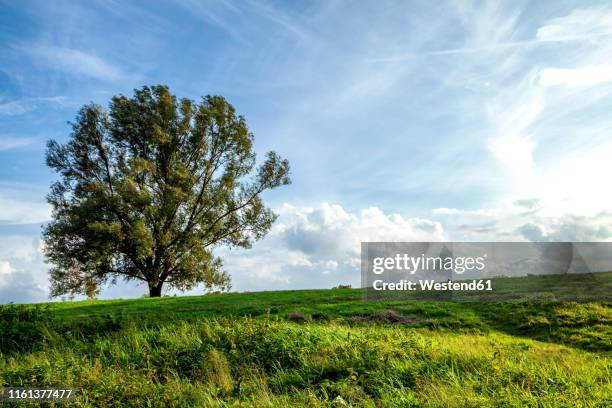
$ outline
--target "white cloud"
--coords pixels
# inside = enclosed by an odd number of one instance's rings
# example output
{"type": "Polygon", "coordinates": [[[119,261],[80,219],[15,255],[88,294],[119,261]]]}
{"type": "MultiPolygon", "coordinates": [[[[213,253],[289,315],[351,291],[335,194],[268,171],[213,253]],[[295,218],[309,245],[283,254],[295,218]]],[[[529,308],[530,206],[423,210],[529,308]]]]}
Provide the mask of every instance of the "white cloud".
{"type": "Polygon", "coordinates": [[[439,241],[445,238],[441,223],[419,218],[407,218],[397,214],[386,214],[376,207],[372,207],[356,212],[349,212],[340,205],[323,203],[315,207],[297,207],[287,204],[278,209],[279,218],[269,236],[250,250],[221,251],[227,268],[232,276],[236,290],[253,289],[324,288],[349,283],[355,286],[359,286],[360,270],[361,241],[439,241]]]}
{"type": "Polygon", "coordinates": [[[42,223],[50,220],[50,206],[43,202],[20,200],[0,196],[0,224],[25,224],[42,223]]]}
{"type": "Polygon", "coordinates": [[[40,249],[40,239],[34,236],[17,235],[13,236],[0,236],[0,303],[14,302],[19,303],[45,301],[48,297],[48,282],[47,267],[44,263],[42,253],[40,249]]]}
{"type": "Polygon", "coordinates": [[[561,85],[571,87],[591,86],[612,81],[612,65],[602,65],[598,66],[590,66],[578,68],[545,68],[540,71],[539,83],[544,87],[561,85]]]}
{"type": "Polygon", "coordinates": [[[352,213],[340,205],[323,203],[315,207],[297,207],[286,204],[277,210],[280,216],[270,235],[247,251],[239,250],[221,253],[232,276],[235,290],[255,290],[330,287],[340,284],[359,285],[360,245],[361,241],[408,241],[425,242],[448,241],[523,241],[527,240],[550,241],[568,240],[573,241],[612,240],[612,213],[602,213],[591,216],[576,216],[569,214],[557,216],[546,213],[546,203],[536,199],[525,199],[504,203],[497,207],[471,210],[452,208],[433,209],[431,219],[409,218],[396,214],[386,214],[375,206],[352,213]]]}
{"type": "Polygon", "coordinates": [[[322,272],[323,274],[327,274],[332,273],[338,270],[339,263],[337,261],[333,260],[327,260],[329,261],[325,261],[319,266],[321,266],[322,272]]]}
{"type": "Polygon", "coordinates": [[[530,194],[524,190],[525,185],[524,181],[532,178],[534,161],[533,157],[537,144],[533,130],[534,123],[540,119],[546,103],[545,96],[537,84],[535,71],[530,71],[517,81],[511,82],[500,90],[486,102],[485,107],[491,126],[492,135],[488,138],[487,145],[489,151],[503,172],[502,176],[512,192],[518,188],[522,194],[530,194]]]}
{"type": "MultiPolygon", "coordinates": [[[[543,53],[530,53],[528,49],[517,49],[499,54],[487,76],[493,85],[484,105],[490,125],[484,132],[489,134],[486,145],[498,168],[497,185],[502,186],[495,199],[499,201],[510,201],[519,197],[538,197],[548,203],[547,211],[556,216],[577,211],[593,213],[608,208],[612,195],[602,188],[604,170],[602,152],[610,152],[604,136],[597,139],[589,134],[591,127],[606,129],[609,133],[612,122],[605,117],[590,113],[609,100],[612,95],[611,87],[593,87],[612,82],[612,65],[605,63],[612,54],[612,48],[608,41],[603,41],[603,36],[612,35],[612,9],[577,9],[564,16],[545,21],[539,26],[534,42],[566,42],[556,45],[559,59],[543,53]],[[580,60],[580,66],[554,66],[558,64],[573,64],[580,60]]],[[[519,31],[519,26],[510,31],[519,31]]]]}
{"type": "Polygon", "coordinates": [[[306,43],[310,39],[310,35],[295,18],[287,14],[280,8],[264,2],[239,2],[235,3],[226,1],[207,3],[195,0],[178,0],[178,5],[188,11],[191,15],[196,16],[206,23],[216,26],[242,45],[251,45],[254,37],[261,33],[263,27],[274,30],[277,37],[287,33],[306,43]]]}
{"type": "Polygon", "coordinates": [[[497,160],[502,164],[522,172],[527,172],[531,170],[533,161],[533,152],[536,144],[527,136],[523,136],[514,134],[507,134],[491,140],[489,144],[489,148],[497,160]]]}
{"type": "Polygon", "coordinates": [[[584,39],[612,35],[612,14],[609,9],[601,8],[582,9],[578,8],[573,10],[571,13],[565,16],[551,19],[538,29],[536,36],[539,41],[559,41],[577,39],[584,39]]]}
{"type": "Polygon", "coordinates": [[[2,136],[0,139],[0,151],[4,151],[14,149],[25,147],[33,144],[37,142],[37,138],[21,137],[2,136]]]}
{"type": "Polygon", "coordinates": [[[505,10],[501,7],[502,3],[489,1],[481,3],[459,3],[458,13],[465,25],[465,29],[469,36],[463,47],[441,49],[384,56],[372,59],[377,62],[394,62],[407,60],[426,55],[443,56],[478,54],[482,55],[515,50],[529,50],[539,47],[548,47],[572,43],[578,44],[591,41],[607,41],[612,35],[612,11],[608,8],[575,9],[568,15],[547,20],[544,24],[538,27],[535,38],[516,40],[517,27],[521,21],[520,16],[520,10],[516,9],[512,11],[505,10]]]}
{"type": "Polygon", "coordinates": [[[24,114],[36,110],[42,105],[49,105],[59,107],[65,106],[67,98],[64,96],[55,96],[51,97],[37,97],[25,98],[8,101],[3,101],[0,104],[0,115],[15,116],[24,114]]]}
{"type": "MultiPolygon", "coordinates": [[[[0,275],[7,275],[14,271],[13,270],[13,269],[8,261],[4,261],[0,260],[0,275]]],[[[0,279],[0,284],[1,286],[2,282],[0,279]]]]}
{"type": "Polygon", "coordinates": [[[610,160],[612,156],[612,142],[598,144],[594,147],[576,148],[573,152],[568,152],[562,160],[555,161],[537,173],[531,183],[546,207],[545,211],[552,216],[560,216],[564,214],[585,215],[592,216],[604,210],[612,209],[612,189],[609,188],[610,160]]]}
{"type": "Polygon", "coordinates": [[[409,64],[403,64],[391,63],[382,65],[366,63],[366,64],[355,62],[351,73],[337,83],[329,96],[329,100],[332,108],[330,113],[337,114],[343,113],[344,114],[351,113],[350,108],[359,104],[370,103],[375,100],[386,96],[393,93],[394,89],[402,79],[408,75],[412,68],[409,64]]]}
{"type": "Polygon", "coordinates": [[[281,218],[278,222],[275,233],[281,235],[289,248],[309,255],[322,256],[329,256],[358,257],[360,252],[360,243],[364,241],[406,241],[413,240],[420,241],[439,240],[443,238],[443,230],[440,224],[429,220],[417,218],[405,218],[398,214],[386,214],[376,207],[371,207],[355,213],[347,212],[342,206],[324,203],[315,208],[297,208],[287,205],[280,210],[281,218]]]}
{"type": "Polygon", "coordinates": [[[445,216],[446,215],[470,215],[480,217],[495,217],[499,215],[499,211],[496,209],[483,209],[469,210],[465,210],[454,208],[436,208],[432,210],[432,214],[445,216]]]}
{"type": "MultiPolygon", "coordinates": [[[[612,240],[612,213],[604,212],[591,216],[577,216],[569,214],[554,216],[546,214],[546,203],[535,199],[525,199],[506,203],[494,208],[467,210],[456,208],[443,208],[432,210],[432,219],[411,218],[396,214],[387,214],[375,207],[350,212],[340,205],[324,203],[314,207],[298,207],[286,204],[276,210],[281,215],[269,235],[250,250],[221,250],[217,253],[224,259],[226,270],[231,274],[235,290],[277,290],[307,288],[327,288],[341,284],[360,285],[360,242],[365,241],[523,241],[527,240],[548,241],[593,241],[612,240]]],[[[48,267],[43,261],[40,239],[33,236],[0,236],[0,303],[9,301],[24,302],[45,300],[48,295],[48,267]]],[[[145,292],[144,285],[120,283],[103,291],[102,298],[136,297],[145,292]]],[[[201,294],[203,289],[195,289],[187,294],[201,294]]]]}
{"type": "Polygon", "coordinates": [[[447,235],[454,241],[584,241],[612,241],[612,213],[604,211],[588,215],[578,215],[567,212],[560,213],[555,206],[556,202],[539,199],[525,199],[512,202],[502,202],[494,208],[471,210],[452,208],[436,209],[432,211],[434,218],[442,224],[447,235]]]}
{"type": "Polygon", "coordinates": [[[92,53],[76,49],[43,44],[23,45],[22,50],[28,54],[37,62],[42,63],[54,69],[69,73],[98,79],[111,82],[121,80],[127,78],[127,75],[118,67],[99,56],[92,53]]]}

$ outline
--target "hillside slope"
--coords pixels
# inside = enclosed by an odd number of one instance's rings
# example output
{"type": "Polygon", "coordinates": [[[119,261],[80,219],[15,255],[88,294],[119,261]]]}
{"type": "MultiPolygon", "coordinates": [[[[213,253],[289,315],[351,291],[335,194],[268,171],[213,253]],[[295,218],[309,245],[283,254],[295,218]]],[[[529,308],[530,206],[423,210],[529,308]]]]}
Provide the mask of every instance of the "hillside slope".
{"type": "Polygon", "coordinates": [[[76,406],[88,407],[109,406],[437,406],[604,406],[612,402],[611,364],[612,338],[612,304],[603,302],[467,302],[387,301],[363,302],[361,290],[340,289],[326,290],[217,294],[194,297],[53,303],[49,305],[3,306],[0,310],[0,381],[6,386],[77,387],[76,406]]]}

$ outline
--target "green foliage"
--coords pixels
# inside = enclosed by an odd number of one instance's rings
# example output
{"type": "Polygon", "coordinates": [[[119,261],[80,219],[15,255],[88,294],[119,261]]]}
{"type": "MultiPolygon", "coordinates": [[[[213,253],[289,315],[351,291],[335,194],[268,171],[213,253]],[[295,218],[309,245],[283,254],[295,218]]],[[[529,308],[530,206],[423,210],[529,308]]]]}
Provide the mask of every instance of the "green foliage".
{"type": "Polygon", "coordinates": [[[40,341],[44,338],[45,324],[50,321],[51,317],[49,306],[36,305],[32,307],[21,305],[14,305],[0,305],[0,354],[7,353],[24,351],[29,349],[35,343],[40,341]]]}
{"type": "Polygon", "coordinates": [[[189,289],[200,283],[209,288],[229,288],[229,276],[223,271],[221,260],[214,256],[213,249],[221,245],[247,248],[267,233],[276,217],[264,204],[260,196],[263,191],[289,184],[289,163],[273,152],[267,153],[265,161],[257,169],[252,136],[244,118],[236,115],[234,108],[221,96],[206,96],[199,102],[177,98],[163,85],[135,90],[134,97],[116,96],[112,98],[108,112],[94,104],[84,106],[77,115],[69,141],[63,145],[53,140],[48,143],[47,164],[60,174],[60,180],[52,185],[48,200],[53,208],[53,220],[44,230],[46,256],[51,263],[52,296],[82,293],[94,298],[101,284],[119,279],[147,281],[151,296],[160,296],[163,283],[179,289],[189,289]]]}

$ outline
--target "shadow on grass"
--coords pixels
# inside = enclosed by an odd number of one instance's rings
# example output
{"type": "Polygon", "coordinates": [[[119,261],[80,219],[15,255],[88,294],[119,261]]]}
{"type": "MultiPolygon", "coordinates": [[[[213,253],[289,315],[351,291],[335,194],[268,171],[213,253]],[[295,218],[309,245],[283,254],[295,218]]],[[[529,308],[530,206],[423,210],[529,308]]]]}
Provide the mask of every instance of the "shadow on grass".
{"type": "Polygon", "coordinates": [[[484,324],[492,329],[516,336],[530,338],[536,340],[556,343],[588,351],[601,352],[612,352],[612,333],[609,329],[612,325],[612,303],[542,302],[497,302],[495,303],[464,303],[484,324]]]}

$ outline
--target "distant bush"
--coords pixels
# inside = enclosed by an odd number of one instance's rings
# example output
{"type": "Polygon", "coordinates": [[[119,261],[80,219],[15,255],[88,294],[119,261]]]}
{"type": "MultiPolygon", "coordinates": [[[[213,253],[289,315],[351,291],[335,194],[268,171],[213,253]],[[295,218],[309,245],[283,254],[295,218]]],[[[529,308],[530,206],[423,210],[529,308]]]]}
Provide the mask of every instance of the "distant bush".
{"type": "Polygon", "coordinates": [[[335,287],[332,288],[335,289],[351,289],[352,287],[352,285],[350,284],[343,285],[341,284],[335,287]]]}

